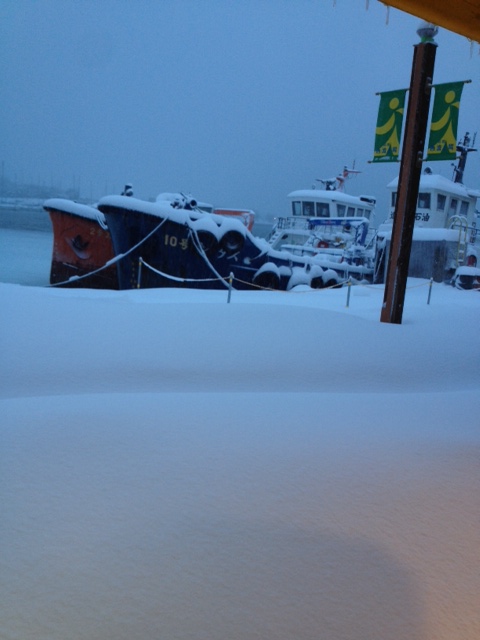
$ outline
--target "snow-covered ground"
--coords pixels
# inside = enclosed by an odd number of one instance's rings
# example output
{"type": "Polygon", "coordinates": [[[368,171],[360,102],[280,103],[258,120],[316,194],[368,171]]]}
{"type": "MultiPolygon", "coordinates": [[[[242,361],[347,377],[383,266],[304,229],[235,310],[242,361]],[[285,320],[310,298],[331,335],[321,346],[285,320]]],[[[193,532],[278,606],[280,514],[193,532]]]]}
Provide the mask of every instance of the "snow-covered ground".
{"type": "Polygon", "coordinates": [[[379,323],[383,286],[353,287],[347,308],[347,289],[291,292],[234,292],[228,305],[226,291],[153,290],[123,291],[61,290],[13,283],[26,262],[8,238],[1,266],[0,465],[1,542],[0,599],[1,637],[10,640],[129,640],[133,638],[177,640],[432,640],[476,640],[480,635],[480,338],[480,293],[434,284],[428,305],[429,282],[409,280],[402,325],[379,323]]]}

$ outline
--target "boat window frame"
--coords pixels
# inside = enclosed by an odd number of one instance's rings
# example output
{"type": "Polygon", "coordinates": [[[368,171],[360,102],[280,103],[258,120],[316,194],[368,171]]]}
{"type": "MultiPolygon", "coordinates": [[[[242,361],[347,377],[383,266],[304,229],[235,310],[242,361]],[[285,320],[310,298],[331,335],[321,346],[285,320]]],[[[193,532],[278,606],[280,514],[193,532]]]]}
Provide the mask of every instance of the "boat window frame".
{"type": "Polygon", "coordinates": [[[458,205],[458,199],[456,198],[451,198],[450,200],[448,212],[449,212],[449,216],[455,216],[456,214],[457,209],[458,205]]]}
{"type": "Polygon", "coordinates": [[[307,201],[302,201],[302,216],[305,217],[315,217],[315,202],[313,201],[309,201],[305,200],[307,201]],[[311,209],[310,213],[308,210],[311,209]]]}
{"type": "Polygon", "coordinates": [[[294,200],[296,201],[292,201],[292,215],[295,217],[301,217],[302,213],[302,202],[299,200],[294,200]]]}
{"type": "Polygon", "coordinates": [[[469,208],[469,202],[465,200],[461,199],[460,199],[459,203],[460,201],[459,215],[467,217],[469,208]]]}
{"type": "Polygon", "coordinates": [[[322,218],[329,218],[330,216],[330,203],[328,202],[315,202],[315,217],[322,218]]]}
{"type": "Polygon", "coordinates": [[[426,209],[430,210],[431,208],[431,192],[425,191],[423,192],[419,192],[418,197],[417,203],[417,207],[421,209],[426,209]]]}
{"type": "Polygon", "coordinates": [[[437,211],[445,212],[446,207],[447,196],[444,194],[437,194],[437,205],[436,207],[437,211]]]}
{"type": "Polygon", "coordinates": [[[338,203],[336,204],[337,210],[337,217],[345,217],[346,210],[346,206],[347,205],[338,203]]]}

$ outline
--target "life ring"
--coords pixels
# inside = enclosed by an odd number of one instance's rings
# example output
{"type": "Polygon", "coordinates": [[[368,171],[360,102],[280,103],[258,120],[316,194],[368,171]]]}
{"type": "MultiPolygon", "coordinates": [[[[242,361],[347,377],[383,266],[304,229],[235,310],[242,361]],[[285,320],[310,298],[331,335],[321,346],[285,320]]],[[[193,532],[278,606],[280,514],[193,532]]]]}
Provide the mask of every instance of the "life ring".
{"type": "Polygon", "coordinates": [[[327,241],[323,240],[318,240],[315,246],[315,247],[319,249],[328,248],[329,244],[327,241]]]}

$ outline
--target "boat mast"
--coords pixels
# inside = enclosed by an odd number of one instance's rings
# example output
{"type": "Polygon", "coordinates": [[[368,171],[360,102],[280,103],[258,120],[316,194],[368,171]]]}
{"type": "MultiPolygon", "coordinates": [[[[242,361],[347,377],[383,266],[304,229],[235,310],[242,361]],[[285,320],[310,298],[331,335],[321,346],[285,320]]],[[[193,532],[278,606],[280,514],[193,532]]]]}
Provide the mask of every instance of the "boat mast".
{"type": "Polygon", "coordinates": [[[361,171],[355,170],[355,161],[351,170],[346,166],[344,166],[342,173],[338,175],[334,178],[328,179],[316,179],[317,182],[321,182],[325,187],[325,191],[338,191],[345,192],[345,182],[351,175],[355,175],[361,173],[361,171]]]}
{"type": "Polygon", "coordinates": [[[466,164],[468,153],[478,150],[474,148],[475,143],[476,133],[473,138],[472,145],[470,147],[470,136],[468,132],[467,132],[464,137],[463,141],[459,141],[457,144],[456,149],[460,154],[458,158],[458,166],[453,165],[454,167],[454,182],[463,184],[463,177],[466,164]]]}

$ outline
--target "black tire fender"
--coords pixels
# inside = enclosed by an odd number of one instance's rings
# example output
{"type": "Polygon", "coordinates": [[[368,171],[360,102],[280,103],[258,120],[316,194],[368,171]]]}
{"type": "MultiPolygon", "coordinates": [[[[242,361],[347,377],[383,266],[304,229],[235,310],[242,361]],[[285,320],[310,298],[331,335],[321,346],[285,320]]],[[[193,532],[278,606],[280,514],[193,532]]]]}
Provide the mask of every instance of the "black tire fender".
{"type": "Polygon", "coordinates": [[[231,254],[236,253],[242,249],[245,241],[243,234],[239,231],[235,230],[231,230],[226,232],[220,240],[220,246],[227,254],[231,254]]]}
{"type": "Polygon", "coordinates": [[[214,251],[217,246],[217,239],[215,235],[211,232],[206,230],[198,230],[197,235],[198,241],[206,254],[210,253],[214,251]]]}

